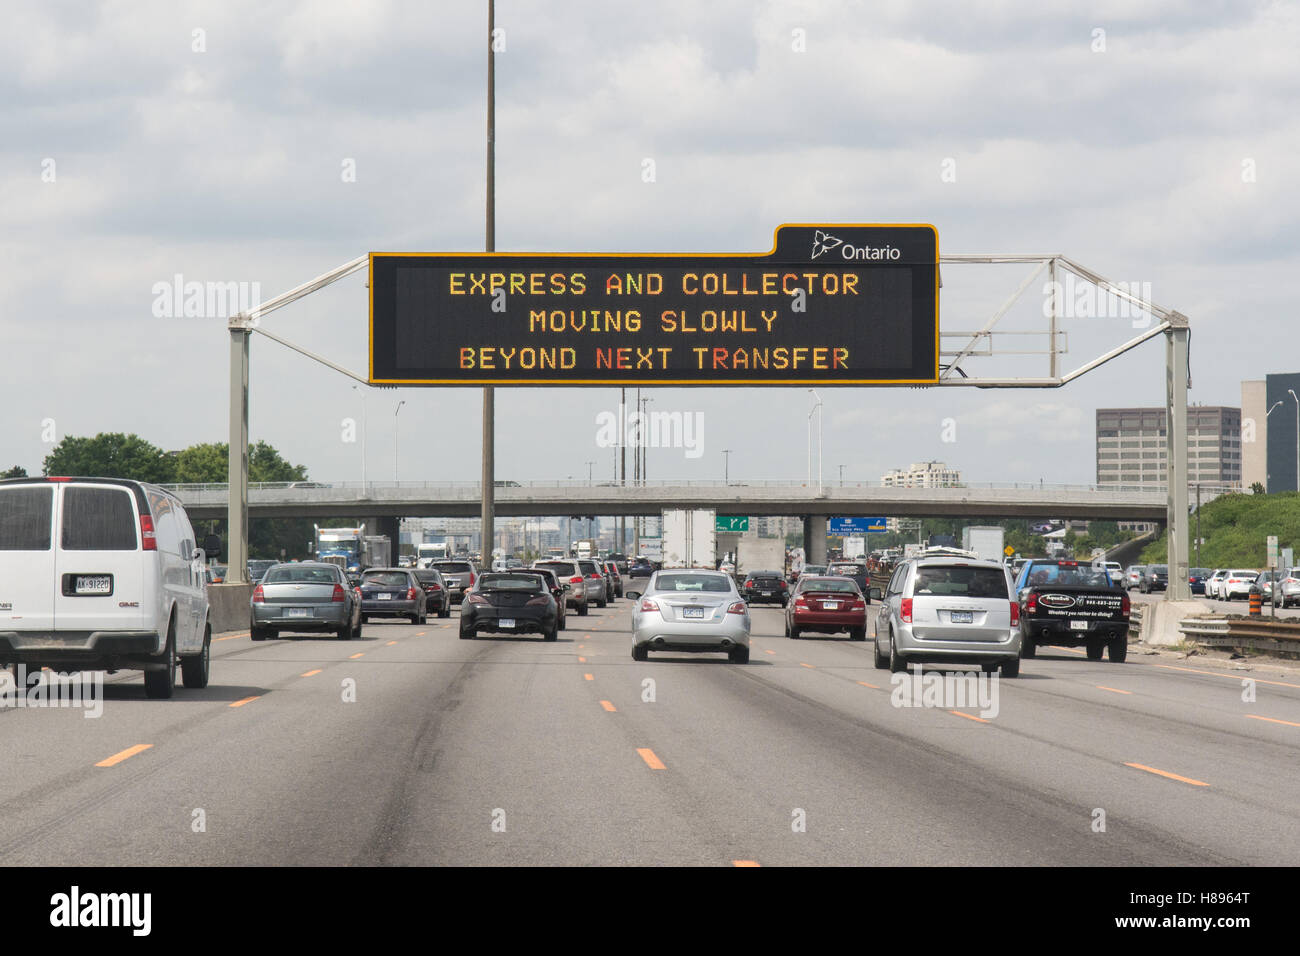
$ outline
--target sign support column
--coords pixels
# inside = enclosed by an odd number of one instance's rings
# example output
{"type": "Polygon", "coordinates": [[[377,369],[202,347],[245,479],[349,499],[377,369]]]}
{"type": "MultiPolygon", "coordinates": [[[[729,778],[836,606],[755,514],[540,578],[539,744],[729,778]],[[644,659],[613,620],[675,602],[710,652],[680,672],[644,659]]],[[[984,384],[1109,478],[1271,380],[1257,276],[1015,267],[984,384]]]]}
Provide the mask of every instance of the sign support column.
{"type": "MultiPolygon", "coordinates": [[[[481,563],[490,568],[494,547],[494,452],[495,448],[494,421],[495,406],[493,385],[485,385],[483,389],[482,411],[481,528],[481,563]]],[[[495,158],[494,31],[494,0],[488,0],[488,69],[485,251],[489,253],[495,252],[495,158]]]]}
{"type": "Polygon", "coordinates": [[[1168,584],[1165,599],[1169,601],[1190,601],[1188,538],[1189,511],[1187,417],[1189,338],[1190,331],[1186,317],[1176,312],[1169,318],[1173,327],[1166,333],[1167,379],[1167,514],[1168,584]]]}
{"type": "Polygon", "coordinates": [[[228,569],[226,581],[233,584],[247,583],[248,537],[248,434],[249,330],[241,324],[235,325],[244,317],[237,317],[230,322],[230,347],[228,485],[228,541],[226,559],[228,569]]]}

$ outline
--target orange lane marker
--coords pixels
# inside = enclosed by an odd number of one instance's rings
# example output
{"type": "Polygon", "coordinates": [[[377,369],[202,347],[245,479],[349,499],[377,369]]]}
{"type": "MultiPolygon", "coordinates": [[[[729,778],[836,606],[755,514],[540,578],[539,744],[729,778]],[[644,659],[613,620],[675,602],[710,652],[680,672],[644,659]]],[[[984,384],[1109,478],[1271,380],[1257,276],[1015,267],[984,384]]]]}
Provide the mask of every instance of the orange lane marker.
{"type": "MultiPolygon", "coordinates": [[[[415,634],[415,636],[425,636],[427,632],[423,631],[420,631],[415,634]]],[[[442,625],[445,626],[447,625],[442,625]]]]}
{"type": "Polygon", "coordinates": [[[764,649],[764,652],[769,654],[774,656],[776,652],[772,650],[768,649],[764,649]]]}
{"type": "Polygon", "coordinates": [[[882,689],[878,686],[864,681],[857,681],[857,683],[861,685],[873,689],[882,689]]]}
{"type": "Polygon", "coordinates": [[[800,662],[800,666],[811,669],[815,669],[815,665],[812,665],[804,662],[800,662]]]}
{"type": "Polygon", "coordinates": [[[387,642],[386,646],[393,646],[397,644],[397,641],[391,641],[387,642]]]}
{"type": "Polygon", "coordinates": [[[154,745],[144,744],[139,744],[126,749],[103,760],[94,765],[98,767],[110,767],[152,747],[154,745]]]}
{"type": "Polygon", "coordinates": [[[983,718],[982,718],[956,710],[950,710],[949,713],[975,721],[984,723],[988,723],[989,721],[983,718]]]}
{"type": "Polygon", "coordinates": [[[1126,766],[1141,770],[1192,785],[1205,787],[1210,785],[1208,783],[1190,778],[1185,777],[1169,772],[1136,763],[1126,763],[1126,766]]]}
{"type": "Polygon", "coordinates": [[[1126,690],[1118,689],[1102,685],[1096,685],[1097,689],[1101,689],[1107,691],[1131,696],[1132,692],[1126,690]]]}
{"type": "Polygon", "coordinates": [[[213,639],[213,642],[223,641],[241,638],[250,636],[248,631],[239,633],[213,639]]]}
{"type": "Polygon", "coordinates": [[[360,652],[349,656],[349,659],[356,659],[364,656],[364,652],[360,652]]]}
{"type": "Polygon", "coordinates": [[[235,707],[239,707],[252,702],[260,698],[261,695],[254,695],[231,703],[227,706],[234,708],[235,707]]]}
{"type": "MultiPolygon", "coordinates": [[[[1209,676],[1223,677],[1237,681],[1244,679],[1245,675],[1238,676],[1171,665],[1154,664],[1156,667],[1209,676]]],[[[1259,684],[1265,684],[1300,689],[1300,685],[1278,681],[1272,681],[1259,678],[1248,678],[1259,684]]]]}
{"type": "Polygon", "coordinates": [[[1294,727],[1300,727],[1300,723],[1293,722],[1284,720],[1256,715],[1244,715],[1249,718],[1254,719],[1281,724],[1294,727]]]}
{"type": "Polygon", "coordinates": [[[590,681],[594,680],[594,676],[589,673],[583,673],[584,680],[590,681]]]}
{"type": "Polygon", "coordinates": [[[609,700],[603,700],[599,702],[603,708],[608,712],[616,712],[616,708],[609,700]]]}
{"type": "Polygon", "coordinates": [[[735,867],[760,867],[761,865],[757,861],[751,860],[733,860],[731,864],[735,867]]]}
{"type": "Polygon", "coordinates": [[[585,663],[587,660],[587,658],[583,656],[579,656],[578,658],[578,662],[585,663]]]}
{"type": "Polygon", "coordinates": [[[651,748],[637,748],[637,752],[649,767],[654,770],[665,770],[666,767],[653,751],[651,748]]]}
{"type": "Polygon", "coordinates": [[[313,676],[322,672],[322,669],[315,669],[299,675],[304,678],[308,677],[313,676]]]}

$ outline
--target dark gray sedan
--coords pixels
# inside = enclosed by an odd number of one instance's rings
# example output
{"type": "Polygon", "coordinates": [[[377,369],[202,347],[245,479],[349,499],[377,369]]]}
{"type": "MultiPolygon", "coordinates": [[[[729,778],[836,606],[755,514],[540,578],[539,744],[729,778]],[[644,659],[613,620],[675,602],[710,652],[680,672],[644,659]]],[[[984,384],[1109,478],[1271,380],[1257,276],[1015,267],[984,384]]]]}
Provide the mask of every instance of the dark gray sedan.
{"type": "Polygon", "coordinates": [[[359,590],[361,594],[361,619],[364,624],[374,617],[406,617],[413,624],[425,624],[427,620],[426,593],[410,569],[372,569],[364,572],[359,590]]]}
{"type": "Polygon", "coordinates": [[[349,586],[341,570],[335,565],[311,562],[274,564],[268,569],[254,589],[250,603],[250,635],[252,640],[261,641],[283,632],[331,631],[341,639],[359,638],[361,630],[361,604],[356,591],[349,586]]]}

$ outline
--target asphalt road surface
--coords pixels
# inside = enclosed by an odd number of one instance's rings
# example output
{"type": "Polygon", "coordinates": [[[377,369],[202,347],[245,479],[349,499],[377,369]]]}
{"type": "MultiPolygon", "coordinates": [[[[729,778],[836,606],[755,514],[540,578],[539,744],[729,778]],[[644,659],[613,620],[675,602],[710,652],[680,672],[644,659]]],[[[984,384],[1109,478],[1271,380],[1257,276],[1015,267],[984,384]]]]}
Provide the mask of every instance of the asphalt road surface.
{"type": "Polygon", "coordinates": [[[630,659],[629,601],[571,617],[557,644],[529,637],[458,640],[456,613],[448,622],[368,624],[357,642],[303,635],[255,644],[245,634],[223,635],[214,645],[211,686],[164,701],[147,700],[138,672],[108,677],[102,716],[88,720],[80,709],[0,709],[0,863],[7,865],[766,865],[1294,865],[1300,854],[1300,673],[1254,664],[1248,672],[1131,649],[1130,663],[1089,662],[1079,653],[1050,649],[1023,665],[1021,678],[996,683],[996,706],[897,707],[888,671],[874,669],[870,646],[837,638],[785,639],[780,608],[754,608],[754,652],[748,666],[731,665],[720,655],[653,655],[647,664],[630,659]]]}

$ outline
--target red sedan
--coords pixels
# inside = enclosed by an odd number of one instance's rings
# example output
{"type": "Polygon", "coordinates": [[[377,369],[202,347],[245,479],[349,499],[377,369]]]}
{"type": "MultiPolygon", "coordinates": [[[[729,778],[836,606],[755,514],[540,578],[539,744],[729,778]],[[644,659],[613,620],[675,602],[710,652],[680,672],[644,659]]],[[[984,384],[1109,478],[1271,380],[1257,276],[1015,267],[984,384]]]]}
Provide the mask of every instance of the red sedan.
{"type": "Polygon", "coordinates": [[[786,608],[785,632],[787,637],[796,639],[809,632],[829,634],[847,632],[852,641],[866,641],[867,602],[854,580],[842,577],[805,575],[801,576],[786,608]]]}

